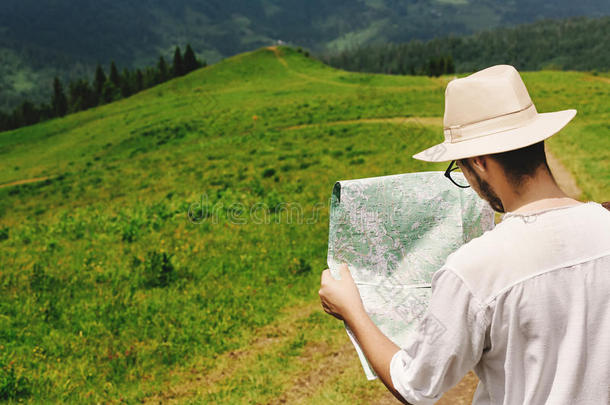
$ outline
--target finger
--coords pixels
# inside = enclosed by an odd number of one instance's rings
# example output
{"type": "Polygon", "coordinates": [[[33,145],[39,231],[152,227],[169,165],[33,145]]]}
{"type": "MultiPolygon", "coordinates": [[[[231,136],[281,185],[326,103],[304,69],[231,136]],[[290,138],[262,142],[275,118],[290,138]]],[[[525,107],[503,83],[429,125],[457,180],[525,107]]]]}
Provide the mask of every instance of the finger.
{"type": "Polygon", "coordinates": [[[351,273],[347,264],[348,263],[342,263],[340,267],[340,270],[341,278],[343,278],[343,276],[350,277],[351,279],[351,273]]]}
{"type": "Polygon", "coordinates": [[[321,284],[324,284],[325,280],[328,276],[329,269],[325,269],[321,274],[321,284]]]}
{"type": "Polygon", "coordinates": [[[323,309],[325,312],[326,313],[334,317],[339,320],[343,320],[342,316],[334,312],[328,307],[324,305],[323,304],[323,309]]]}

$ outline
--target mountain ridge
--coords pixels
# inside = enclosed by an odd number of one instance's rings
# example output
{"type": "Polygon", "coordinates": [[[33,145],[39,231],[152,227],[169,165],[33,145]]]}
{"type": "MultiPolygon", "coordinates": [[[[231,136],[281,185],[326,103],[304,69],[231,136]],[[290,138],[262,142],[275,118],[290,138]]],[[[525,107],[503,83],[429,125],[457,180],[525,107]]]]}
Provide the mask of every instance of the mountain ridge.
{"type": "Polygon", "coordinates": [[[122,68],[154,65],[159,55],[170,57],[175,46],[191,43],[196,53],[211,63],[232,55],[281,41],[305,47],[317,52],[375,42],[403,42],[413,39],[425,39],[448,34],[462,35],[500,26],[510,26],[546,18],[565,18],[575,16],[599,17],[610,14],[610,2],[603,0],[584,0],[576,3],[566,0],[512,0],[508,1],[492,0],[339,0],[332,2],[321,0],[235,0],[231,2],[179,0],[169,3],[156,2],[136,3],[124,1],[94,0],[40,2],[32,0],[4,0],[0,5],[0,52],[4,51],[3,61],[0,65],[0,77],[7,79],[0,83],[0,108],[14,107],[25,97],[41,102],[49,97],[53,75],[58,75],[65,81],[92,75],[97,62],[107,67],[112,59],[122,68]],[[44,94],[33,99],[36,91],[44,94]]]}

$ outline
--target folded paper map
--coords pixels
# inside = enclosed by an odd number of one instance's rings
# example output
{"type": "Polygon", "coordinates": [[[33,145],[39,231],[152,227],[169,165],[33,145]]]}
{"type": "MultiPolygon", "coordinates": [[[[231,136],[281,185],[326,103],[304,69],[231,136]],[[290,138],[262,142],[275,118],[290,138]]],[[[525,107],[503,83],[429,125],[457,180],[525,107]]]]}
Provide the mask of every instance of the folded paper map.
{"type": "MultiPolygon", "coordinates": [[[[448,255],[465,243],[493,228],[494,214],[488,203],[479,198],[472,188],[458,188],[443,176],[443,172],[421,172],[352,180],[339,181],[335,184],[331,198],[328,255],[328,265],[334,277],[338,278],[340,263],[347,263],[361,295],[367,313],[384,334],[400,347],[404,346],[409,334],[415,327],[426,311],[431,293],[431,281],[433,273],[442,267],[448,255]]],[[[376,377],[351,332],[347,330],[359,356],[368,380],[376,377]]],[[[453,173],[457,177],[463,174],[453,173]]]]}

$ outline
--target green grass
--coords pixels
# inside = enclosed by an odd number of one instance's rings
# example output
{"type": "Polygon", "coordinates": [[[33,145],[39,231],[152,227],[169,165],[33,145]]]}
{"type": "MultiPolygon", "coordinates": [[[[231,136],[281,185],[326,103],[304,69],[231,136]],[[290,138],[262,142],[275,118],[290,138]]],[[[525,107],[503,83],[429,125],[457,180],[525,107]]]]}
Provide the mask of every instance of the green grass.
{"type": "Polygon", "coordinates": [[[578,112],[576,117],[557,135],[550,138],[548,142],[550,148],[564,164],[574,176],[577,183],[583,191],[583,198],[587,200],[602,201],[610,201],[610,104],[606,101],[610,95],[610,81],[589,74],[570,72],[543,72],[523,74],[524,79],[539,112],[556,111],[574,107],[578,112]]]}
{"type": "MultiPolygon", "coordinates": [[[[182,397],[197,403],[264,403],[290,393],[292,381],[315,373],[323,358],[315,353],[335,353],[348,341],[338,322],[311,312],[293,318],[285,309],[316,306],[320,270],[325,268],[328,225],[328,199],[335,180],[445,168],[445,164],[429,164],[411,159],[411,155],[443,139],[439,127],[413,124],[355,122],[323,126],[326,122],[395,117],[442,117],[444,88],[449,78],[400,77],[349,73],[331,69],[289,48],[280,48],[281,59],[266,49],[240,55],[113,104],[0,135],[0,183],[49,175],[48,180],[0,189],[0,391],[5,399],[37,403],[132,402],[166,395],[170,387],[198,376],[219,373],[213,385],[195,381],[182,397]],[[240,362],[231,353],[246,351],[254,341],[261,343],[240,362]]],[[[523,75],[540,112],[575,107],[580,111],[573,124],[550,141],[551,150],[574,172],[586,199],[608,200],[608,82],[584,73],[542,72],[523,75]]],[[[310,403],[323,400],[345,403],[383,391],[381,384],[372,386],[363,379],[355,355],[345,372],[320,382],[300,400],[310,403]]]]}

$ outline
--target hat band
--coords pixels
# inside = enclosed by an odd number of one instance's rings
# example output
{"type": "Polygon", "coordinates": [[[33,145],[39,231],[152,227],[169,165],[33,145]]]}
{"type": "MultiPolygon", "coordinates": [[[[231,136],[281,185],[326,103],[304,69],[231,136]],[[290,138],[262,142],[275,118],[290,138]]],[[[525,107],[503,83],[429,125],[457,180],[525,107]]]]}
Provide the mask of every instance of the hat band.
{"type": "Polygon", "coordinates": [[[462,125],[451,126],[444,129],[445,142],[455,143],[485,136],[521,127],[529,121],[537,116],[537,111],[533,103],[522,110],[485,120],[468,124],[462,125]]]}

